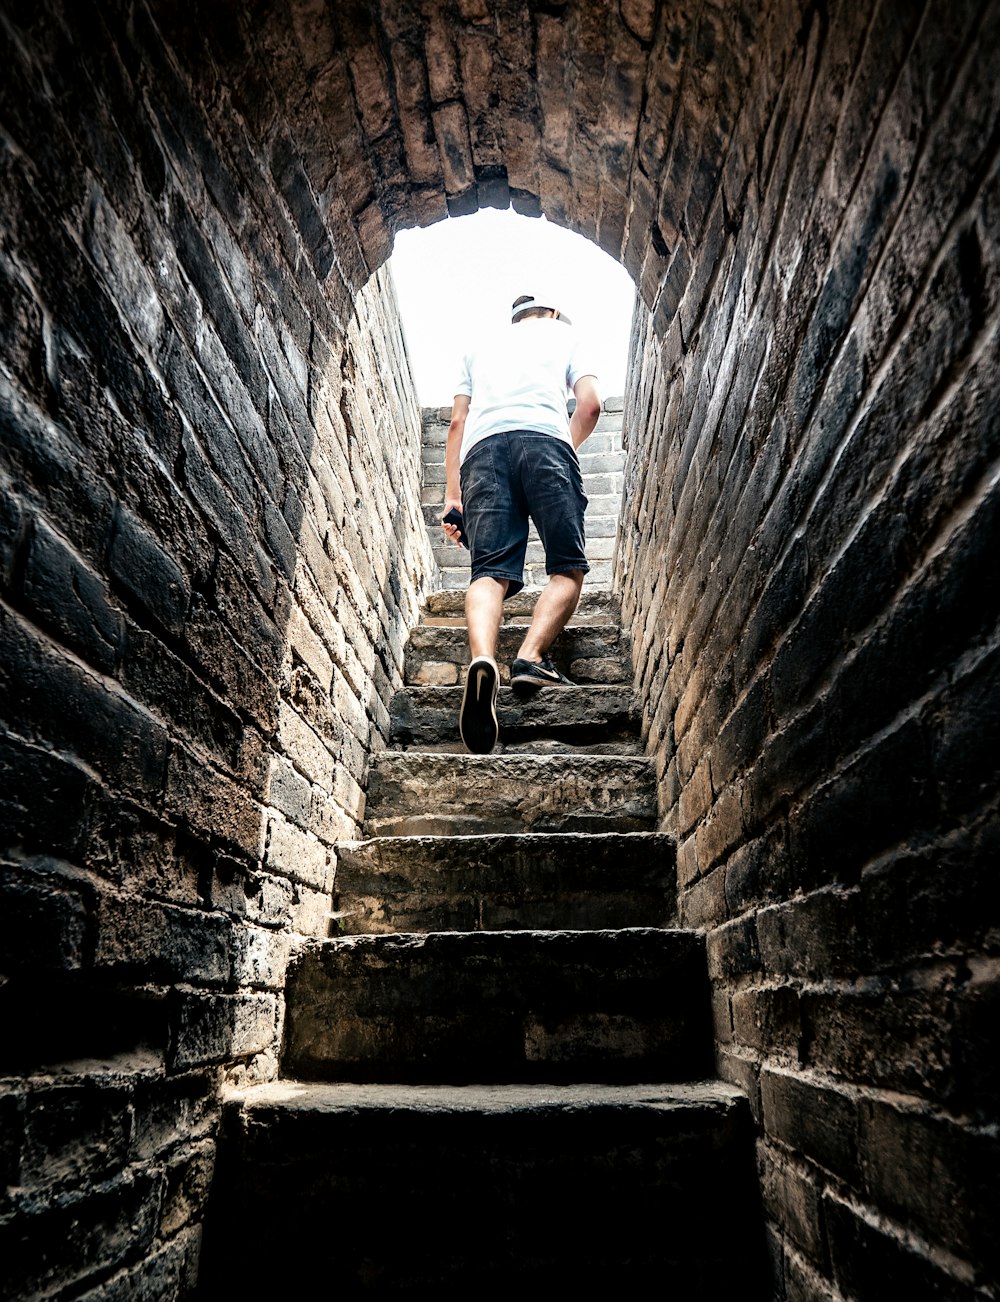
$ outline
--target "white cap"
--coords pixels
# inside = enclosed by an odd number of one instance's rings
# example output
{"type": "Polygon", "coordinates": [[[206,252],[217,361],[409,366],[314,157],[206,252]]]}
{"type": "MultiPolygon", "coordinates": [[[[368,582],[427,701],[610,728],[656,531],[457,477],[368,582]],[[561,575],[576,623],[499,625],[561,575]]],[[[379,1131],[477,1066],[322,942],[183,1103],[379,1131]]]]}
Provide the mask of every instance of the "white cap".
{"type": "Polygon", "coordinates": [[[512,306],[511,313],[512,324],[523,313],[531,309],[538,309],[557,312],[559,319],[568,325],[572,324],[571,320],[557,308],[553,299],[529,294],[525,300],[512,306]]]}

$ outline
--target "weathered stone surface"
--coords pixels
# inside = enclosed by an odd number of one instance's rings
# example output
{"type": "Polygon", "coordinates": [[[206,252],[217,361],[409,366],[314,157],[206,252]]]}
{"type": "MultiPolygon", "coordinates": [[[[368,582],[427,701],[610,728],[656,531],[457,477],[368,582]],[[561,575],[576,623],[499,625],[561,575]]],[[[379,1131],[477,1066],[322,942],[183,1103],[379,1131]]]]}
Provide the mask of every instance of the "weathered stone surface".
{"type": "MultiPolygon", "coordinates": [[[[287,1245],[336,1224],[343,1240],[337,1266],[345,1290],[364,1289],[373,1261],[381,1262],[380,1285],[395,1293],[431,1286],[463,1293],[473,1278],[523,1291],[571,1289],[583,1296],[596,1287],[655,1293],[669,1276],[688,1298],[706,1302],[724,1292],[762,1302],[763,1245],[747,1214],[755,1184],[745,1101],[732,1088],[711,1084],[663,1086],[563,1085],[376,1086],[280,1084],[231,1097],[218,1175],[219,1201],[206,1229],[202,1282],[212,1289],[249,1286],[259,1277],[260,1261],[228,1252],[247,1216],[256,1218],[255,1243],[264,1260],[287,1254],[287,1245]],[[727,1251],[720,1260],[709,1204],[733,1226],[727,1251]],[[566,1217],[567,1235],[539,1233],[555,1206],[566,1217]],[[392,1237],[393,1251],[385,1253],[385,1235],[392,1237]]],[[[329,1264],[296,1252],[281,1267],[286,1287],[307,1292],[329,1278],[329,1264]]]]}
{"type": "MultiPolygon", "coordinates": [[[[576,672],[574,680],[581,683],[632,684],[628,645],[617,626],[599,624],[590,626],[577,622],[561,634],[550,651],[553,661],[562,672],[568,675],[571,668],[576,672]]],[[[465,629],[420,624],[412,630],[408,640],[404,664],[404,681],[410,685],[427,685],[420,680],[430,665],[442,668],[447,665],[464,668],[469,662],[470,655],[465,629]]],[[[498,637],[496,655],[503,681],[509,680],[509,668],[523,638],[523,629],[504,624],[498,637]]],[[[461,681],[461,676],[456,676],[451,682],[461,681]]]]}
{"type": "Polygon", "coordinates": [[[334,903],[341,931],[346,934],[560,928],[601,929],[634,926],[669,926],[674,919],[675,891],[673,843],[668,837],[654,833],[556,834],[535,833],[527,835],[384,838],[338,845],[334,903]]]}
{"type": "MultiPolygon", "coordinates": [[[[565,750],[613,753],[638,750],[638,720],[631,689],[615,687],[564,687],[521,690],[501,687],[496,706],[501,739],[495,753],[502,754],[513,749],[541,751],[556,742],[565,750]]],[[[407,750],[455,751],[465,753],[458,725],[464,687],[423,687],[397,692],[391,707],[391,745],[407,750]]]]}
{"type": "Polygon", "coordinates": [[[314,944],[290,966],[283,1065],[286,1074],[303,1079],[441,1081],[694,1079],[711,1069],[703,943],[694,933],[639,928],[614,931],[538,931],[408,934],[350,937],[314,944]]]}
{"type": "Polygon", "coordinates": [[[652,831],[656,823],[655,785],[651,761],[641,757],[431,755],[417,753],[385,753],[372,760],[364,835],[421,835],[540,831],[652,831]]]}
{"type": "MultiPolygon", "coordinates": [[[[614,593],[591,588],[585,583],[580,603],[569,627],[582,623],[589,625],[604,624],[618,625],[620,614],[618,599],[614,593]]],[[[454,620],[464,623],[464,593],[453,591],[436,591],[427,596],[424,606],[428,622],[439,619],[454,620]]],[[[504,603],[504,619],[515,622],[530,619],[540,588],[527,586],[504,603]]]]}

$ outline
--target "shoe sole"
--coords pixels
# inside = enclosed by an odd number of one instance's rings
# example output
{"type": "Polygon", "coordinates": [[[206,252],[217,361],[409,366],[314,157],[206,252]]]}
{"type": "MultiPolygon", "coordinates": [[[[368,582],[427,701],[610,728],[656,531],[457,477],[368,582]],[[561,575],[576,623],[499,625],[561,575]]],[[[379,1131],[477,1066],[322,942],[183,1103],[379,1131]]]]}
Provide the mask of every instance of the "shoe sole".
{"type": "Polygon", "coordinates": [[[459,727],[461,738],[469,751],[476,754],[490,753],[498,741],[498,725],[496,713],[496,699],[498,684],[497,670],[488,661],[474,661],[470,666],[463,695],[459,727]]]}

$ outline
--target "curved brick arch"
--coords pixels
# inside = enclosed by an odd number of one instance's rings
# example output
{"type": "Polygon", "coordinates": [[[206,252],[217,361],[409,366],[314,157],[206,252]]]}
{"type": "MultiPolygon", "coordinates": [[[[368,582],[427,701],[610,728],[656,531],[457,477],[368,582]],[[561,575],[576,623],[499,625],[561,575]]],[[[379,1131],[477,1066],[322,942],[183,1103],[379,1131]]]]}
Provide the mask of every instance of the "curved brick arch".
{"type": "MultiPolygon", "coordinates": [[[[494,206],[547,217],[593,240],[628,269],[661,334],[680,299],[704,241],[716,238],[745,199],[787,55],[799,35],[803,11],[796,3],[700,4],[638,0],[543,5],[467,0],[458,5],[398,3],[332,5],[296,0],[220,15],[216,7],[203,18],[220,81],[272,150],[272,165],[321,267],[336,247],[337,268],[353,290],[390,255],[394,231],[494,206]]],[[[158,16],[168,33],[176,19],[165,11],[158,16]]]]}

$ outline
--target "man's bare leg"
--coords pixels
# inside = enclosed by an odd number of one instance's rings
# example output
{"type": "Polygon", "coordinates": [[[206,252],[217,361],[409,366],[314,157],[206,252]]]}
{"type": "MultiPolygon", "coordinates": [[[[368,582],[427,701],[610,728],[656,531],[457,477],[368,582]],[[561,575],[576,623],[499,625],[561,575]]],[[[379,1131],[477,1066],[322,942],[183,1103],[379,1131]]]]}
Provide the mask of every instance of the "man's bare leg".
{"type": "Polygon", "coordinates": [[[472,582],[466,592],[465,611],[471,657],[485,656],[495,659],[497,638],[502,620],[503,602],[508,586],[508,581],[487,577],[483,577],[472,582]]]}
{"type": "Polygon", "coordinates": [[[499,671],[495,660],[496,644],[502,617],[503,601],[509,581],[483,577],[471,583],[466,593],[465,608],[471,657],[466,679],[459,719],[460,734],[467,748],[475,754],[487,754],[494,748],[499,736],[496,705],[499,682],[499,671]]]}
{"type": "Polygon", "coordinates": [[[517,658],[536,662],[540,661],[574,613],[579,603],[585,573],[582,569],[553,574],[537,599],[532,620],[517,654],[517,658]]]}

